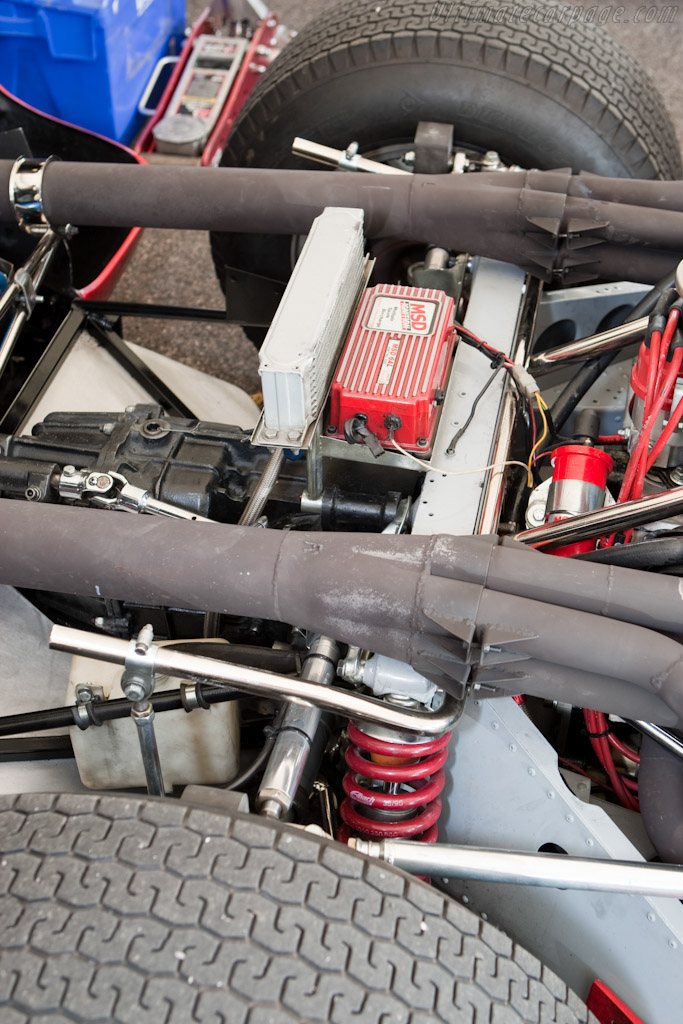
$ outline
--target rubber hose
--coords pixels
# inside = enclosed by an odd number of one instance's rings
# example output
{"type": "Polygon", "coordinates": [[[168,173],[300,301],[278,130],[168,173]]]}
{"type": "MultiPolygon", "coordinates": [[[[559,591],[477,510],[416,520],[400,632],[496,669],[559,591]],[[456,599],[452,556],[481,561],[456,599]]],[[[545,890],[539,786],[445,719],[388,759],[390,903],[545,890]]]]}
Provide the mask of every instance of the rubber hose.
{"type": "Polygon", "coordinates": [[[645,570],[673,567],[683,562],[683,536],[658,538],[633,544],[621,545],[587,552],[574,556],[575,560],[645,570]]]}
{"type": "Polygon", "coordinates": [[[649,737],[644,735],[640,751],[641,759],[638,777],[640,807],[644,824],[649,838],[662,861],[666,863],[683,864],[683,761],[674,754],[649,737]]]}

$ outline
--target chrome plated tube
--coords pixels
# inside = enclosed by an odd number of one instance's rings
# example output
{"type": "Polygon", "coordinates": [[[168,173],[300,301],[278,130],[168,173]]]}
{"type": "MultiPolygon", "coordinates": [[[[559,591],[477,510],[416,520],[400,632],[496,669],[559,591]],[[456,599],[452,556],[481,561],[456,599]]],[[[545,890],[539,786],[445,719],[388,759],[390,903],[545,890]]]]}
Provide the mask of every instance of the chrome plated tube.
{"type": "MultiPolygon", "coordinates": [[[[50,229],[41,238],[21,269],[32,279],[34,288],[38,288],[42,282],[52,256],[60,240],[60,236],[50,229]]],[[[22,289],[16,281],[12,280],[0,298],[0,319],[22,295],[22,289]]]]}
{"type": "Polygon", "coordinates": [[[165,791],[154,725],[155,714],[151,702],[145,701],[131,709],[131,717],[136,725],[148,792],[152,796],[165,796],[165,791]]]}
{"type": "Polygon", "coordinates": [[[643,317],[632,322],[628,322],[591,336],[533,355],[529,363],[529,370],[534,374],[541,374],[571,363],[582,362],[608,351],[619,350],[642,339],[647,329],[648,317],[643,317]]]}
{"type": "MultiPolygon", "coordinates": [[[[0,320],[15,304],[22,303],[14,315],[12,321],[3,338],[0,338],[0,375],[4,371],[20,334],[31,313],[32,305],[30,309],[22,298],[23,294],[21,285],[14,279],[0,297],[0,320]]],[[[40,286],[61,239],[53,230],[47,230],[21,269],[35,292],[40,286]]]]}
{"type": "Polygon", "coordinates": [[[326,166],[347,170],[378,174],[406,175],[412,172],[361,157],[356,153],[336,149],[298,137],[296,137],[292,145],[292,154],[306,158],[326,166]]]}
{"type": "Polygon", "coordinates": [[[398,840],[373,841],[351,838],[348,845],[358,852],[383,860],[411,873],[447,878],[464,878],[481,881],[519,884],[555,888],[635,894],[683,899],[683,867],[635,862],[591,859],[551,854],[526,853],[398,840]]]}
{"type": "MultiPolygon", "coordinates": [[[[280,818],[289,812],[297,793],[322,714],[321,707],[289,703],[286,707],[279,727],[278,734],[259,788],[257,805],[261,812],[267,816],[280,818]]],[[[334,679],[340,654],[337,644],[331,639],[319,636],[312,644],[302,669],[301,678],[320,686],[330,686],[334,679]]]]}
{"type": "Polygon", "coordinates": [[[9,360],[15,345],[28,318],[28,315],[25,309],[21,308],[16,311],[4,338],[0,339],[0,375],[2,374],[9,360]]]}
{"type": "Polygon", "coordinates": [[[253,526],[260,517],[273,489],[283,465],[285,457],[283,449],[278,448],[273,451],[253,493],[243,511],[237,525],[244,526],[253,526]]]}
{"type": "Polygon", "coordinates": [[[542,548],[571,543],[623,531],[673,515],[683,513],[683,486],[667,491],[602,508],[563,520],[549,523],[517,533],[513,539],[536,548],[542,548]]]}
{"type": "Polygon", "coordinates": [[[683,741],[666,730],[652,723],[644,721],[625,719],[626,723],[630,725],[637,730],[655,741],[682,760],[683,758],[683,741]]]}
{"type": "MultiPolygon", "coordinates": [[[[463,704],[448,695],[438,713],[401,709],[377,699],[295,678],[188,654],[163,646],[156,649],[155,672],[172,677],[229,684],[250,693],[315,705],[355,719],[374,722],[393,728],[438,737],[450,729],[462,713],[463,704]]],[[[130,651],[129,641],[55,625],[50,634],[50,646],[55,649],[124,666],[130,651]]]]}
{"type": "Polygon", "coordinates": [[[0,297],[0,320],[4,316],[17,300],[21,293],[19,287],[12,281],[7,287],[0,297]]]}

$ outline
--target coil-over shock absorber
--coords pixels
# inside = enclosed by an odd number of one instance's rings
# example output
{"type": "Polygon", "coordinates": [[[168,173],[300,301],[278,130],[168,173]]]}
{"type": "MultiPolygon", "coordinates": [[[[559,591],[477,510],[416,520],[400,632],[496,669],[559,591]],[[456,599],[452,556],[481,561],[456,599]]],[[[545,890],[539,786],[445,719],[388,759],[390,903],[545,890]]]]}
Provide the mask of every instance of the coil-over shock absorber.
{"type": "Polygon", "coordinates": [[[436,738],[412,736],[365,723],[361,726],[350,723],[348,729],[350,744],[345,755],[348,770],[343,778],[343,788],[346,795],[339,810],[344,824],[340,828],[338,838],[345,843],[351,835],[368,838],[411,838],[426,842],[435,842],[437,838],[437,824],[441,809],[440,795],[445,783],[443,767],[447,758],[450,732],[436,738]]]}

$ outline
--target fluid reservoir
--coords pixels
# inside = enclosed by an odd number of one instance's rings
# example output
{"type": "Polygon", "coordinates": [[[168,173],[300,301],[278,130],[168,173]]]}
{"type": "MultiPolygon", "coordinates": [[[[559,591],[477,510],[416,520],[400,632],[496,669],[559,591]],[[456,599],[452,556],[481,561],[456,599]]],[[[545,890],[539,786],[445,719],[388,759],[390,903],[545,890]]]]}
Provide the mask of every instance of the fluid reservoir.
{"type": "MultiPolygon", "coordinates": [[[[589,445],[573,444],[557,448],[552,457],[553,476],[546,507],[545,522],[554,522],[604,507],[607,478],[613,467],[613,459],[605,452],[589,445]]],[[[596,538],[552,549],[552,554],[568,556],[595,549],[597,542],[596,538]]]]}
{"type": "MultiPolygon", "coordinates": [[[[155,714],[154,725],[165,786],[192,784],[219,784],[229,782],[238,772],[240,735],[237,701],[213,704],[209,709],[196,709],[189,713],[182,709],[155,714]]],[[[146,783],[136,726],[131,718],[122,718],[83,730],[75,726],[70,730],[73,749],[81,780],[86,787],[96,789],[145,788],[146,783]]],[[[82,699],[82,688],[86,688],[100,699],[115,699],[124,697],[121,687],[122,667],[76,655],[72,661],[66,701],[72,704],[82,699]]],[[[155,691],[176,690],[183,680],[158,675],[155,679],[155,691]]],[[[199,654],[202,641],[197,641],[199,654]]]]}

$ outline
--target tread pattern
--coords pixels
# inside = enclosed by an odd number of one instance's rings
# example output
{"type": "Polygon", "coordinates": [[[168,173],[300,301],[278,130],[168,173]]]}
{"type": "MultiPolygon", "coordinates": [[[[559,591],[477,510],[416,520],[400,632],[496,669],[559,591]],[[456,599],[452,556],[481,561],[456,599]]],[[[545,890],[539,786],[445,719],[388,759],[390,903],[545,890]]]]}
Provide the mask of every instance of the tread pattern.
{"type": "MultiPolygon", "coordinates": [[[[543,23],[543,14],[555,5],[544,0],[527,0],[525,7],[539,12],[522,24],[467,21],[447,12],[478,4],[440,4],[445,14],[435,19],[435,0],[391,0],[390,4],[371,0],[350,0],[327,10],[314,20],[286,48],[255,88],[236,122],[225,157],[227,163],[248,163],[250,148],[257,137],[267,137],[268,123],[297,95],[319,82],[356,68],[379,63],[450,62],[498,73],[519,81],[544,94],[550,94],[598,132],[621,158],[624,176],[673,179],[683,176],[676,132],[656,88],[639,64],[603,28],[583,21],[563,25],[543,23]]],[[[508,0],[485,0],[487,8],[510,7],[508,0]]]]}
{"type": "Polygon", "coordinates": [[[424,884],[316,836],[251,816],[225,816],[176,802],[86,794],[30,795],[0,798],[2,954],[0,958],[0,1018],[4,1024],[53,1024],[82,1021],[148,1024],[283,1024],[303,1021],[408,1024],[437,1021],[459,1024],[585,1024],[596,1020],[556,976],[491,925],[424,884]]]}

